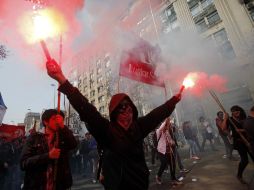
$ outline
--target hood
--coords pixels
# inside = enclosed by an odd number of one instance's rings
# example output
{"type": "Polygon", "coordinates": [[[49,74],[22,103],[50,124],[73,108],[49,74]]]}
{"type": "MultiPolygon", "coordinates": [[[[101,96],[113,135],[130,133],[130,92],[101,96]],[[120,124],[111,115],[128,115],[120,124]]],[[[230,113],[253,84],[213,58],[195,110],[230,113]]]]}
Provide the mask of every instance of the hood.
{"type": "Polygon", "coordinates": [[[110,101],[109,106],[109,113],[110,119],[111,121],[115,121],[116,117],[116,113],[115,110],[122,100],[123,101],[125,99],[129,100],[131,103],[132,108],[133,112],[133,119],[137,119],[138,115],[138,112],[136,107],[128,95],[124,93],[119,93],[114,95],[113,95],[110,101]]]}

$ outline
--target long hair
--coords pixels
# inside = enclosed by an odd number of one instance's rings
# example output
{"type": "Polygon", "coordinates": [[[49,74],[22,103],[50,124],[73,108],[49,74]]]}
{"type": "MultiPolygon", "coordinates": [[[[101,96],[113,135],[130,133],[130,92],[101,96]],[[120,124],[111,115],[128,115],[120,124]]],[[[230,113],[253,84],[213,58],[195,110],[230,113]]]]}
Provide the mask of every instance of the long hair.
{"type": "Polygon", "coordinates": [[[230,110],[232,111],[230,112],[236,111],[240,111],[240,113],[239,120],[242,121],[240,120],[245,120],[247,117],[247,115],[243,108],[237,105],[233,105],[235,106],[232,106],[230,110]]]}

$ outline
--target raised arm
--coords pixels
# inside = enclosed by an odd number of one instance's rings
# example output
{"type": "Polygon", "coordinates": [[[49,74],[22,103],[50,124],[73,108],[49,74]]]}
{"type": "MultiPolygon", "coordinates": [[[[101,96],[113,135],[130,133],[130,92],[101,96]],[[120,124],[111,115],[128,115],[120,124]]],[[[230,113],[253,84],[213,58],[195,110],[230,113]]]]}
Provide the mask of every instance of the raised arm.
{"type": "Polygon", "coordinates": [[[224,116],[223,121],[218,122],[220,121],[217,122],[216,120],[216,125],[222,129],[222,131],[227,133],[228,131],[228,126],[227,126],[229,115],[228,117],[228,113],[224,113],[224,116]]]}
{"type": "Polygon", "coordinates": [[[145,116],[138,119],[138,122],[140,126],[141,126],[145,136],[151,131],[154,129],[162,122],[168,117],[169,117],[174,110],[176,105],[181,99],[181,95],[179,94],[174,96],[165,103],[158,107],[153,110],[145,116]]]}
{"type": "Polygon", "coordinates": [[[60,91],[66,95],[74,109],[78,112],[80,117],[82,121],[86,122],[88,125],[88,129],[93,136],[95,137],[97,141],[101,140],[106,137],[105,136],[107,128],[109,125],[109,121],[103,117],[101,115],[97,110],[92,104],[88,102],[87,98],[84,97],[77,88],[73,87],[67,80],[58,64],[53,60],[51,60],[46,63],[48,75],[52,78],[59,82],[60,85],[59,90],[60,91]]]}

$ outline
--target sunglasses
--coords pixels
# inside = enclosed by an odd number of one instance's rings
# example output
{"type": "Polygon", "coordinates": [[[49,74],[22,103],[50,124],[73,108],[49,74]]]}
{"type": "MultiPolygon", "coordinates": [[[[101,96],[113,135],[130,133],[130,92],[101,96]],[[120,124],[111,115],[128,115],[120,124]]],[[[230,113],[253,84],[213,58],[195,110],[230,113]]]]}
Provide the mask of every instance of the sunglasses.
{"type": "Polygon", "coordinates": [[[125,110],[129,107],[131,107],[131,103],[129,102],[124,102],[120,103],[117,107],[117,110],[125,110]]]}

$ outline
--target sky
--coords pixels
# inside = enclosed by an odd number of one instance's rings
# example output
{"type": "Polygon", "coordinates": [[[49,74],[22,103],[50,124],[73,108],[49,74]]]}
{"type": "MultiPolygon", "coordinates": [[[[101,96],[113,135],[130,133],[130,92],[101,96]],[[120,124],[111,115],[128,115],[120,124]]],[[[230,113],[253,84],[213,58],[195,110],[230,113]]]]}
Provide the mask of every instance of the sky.
{"type": "MultiPolygon", "coordinates": [[[[6,46],[9,52],[7,58],[3,60],[0,60],[0,91],[7,109],[2,123],[12,124],[23,123],[26,112],[36,112],[41,113],[43,109],[54,108],[54,95],[55,97],[55,104],[57,104],[57,88],[58,84],[47,76],[45,65],[45,58],[39,43],[27,44],[20,32],[20,23],[19,18],[26,12],[32,10],[32,3],[28,1],[16,1],[0,0],[0,24],[1,28],[0,35],[0,43],[6,46]],[[12,9],[13,5],[19,7],[19,9],[12,9]],[[53,83],[56,86],[52,86],[53,83]]],[[[69,23],[69,28],[74,29],[67,34],[77,37],[81,33],[79,19],[77,13],[81,14],[80,17],[84,16],[82,10],[84,13],[84,1],[82,0],[65,1],[65,4],[60,1],[56,0],[53,5],[63,12],[66,19],[69,23]]],[[[47,44],[50,52],[55,59],[59,60],[59,39],[55,40],[48,40],[47,44]]],[[[64,47],[67,42],[69,47],[70,41],[71,41],[75,44],[73,39],[63,37],[63,66],[74,52],[72,52],[67,57],[65,51],[70,51],[68,47],[64,47]]],[[[63,95],[61,99],[63,103],[63,95]]]]}
{"type": "MultiPolygon", "coordinates": [[[[6,46],[9,51],[9,56],[4,60],[0,61],[0,90],[5,104],[8,108],[4,118],[3,123],[15,124],[24,122],[25,114],[30,111],[40,113],[44,109],[52,108],[54,105],[54,93],[56,93],[57,83],[48,77],[45,68],[45,58],[39,43],[29,43],[25,40],[22,21],[22,16],[24,12],[31,11],[31,2],[27,1],[20,1],[16,2],[7,0],[1,0],[0,5],[0,43],[6,46]],[[14,11],[13,6],[18,6],[20,9],[14,11]],[[55,83],[55,87],[50,85],[55,83]]],[[[131,29],[136,26],[138,21],[145,15],[150,14],[148,1],[155,5],[160,0],[126,0],[124,1],[112,0],[103,1],[99,0],[67,0],[63,2],[62,0],[56,0],[52,1],[48,0],[52,6],[61,12],[67,22],[67,30],[63,35],[63,69],[67,77],[70,70],[73,56],[81,52],[88,58],[95,55],[106,47],[109,50],[117,49],[121,52],[137,46],[140,40],[131,29]]],[[[197,35],[191,34],[176,34],[161,36],[159,41],[148,41],[152,47],[158,44],[161,50],[157,52],[161,58],[157,65],[156,74],[161,77],[166,81],[180,85],[185,75],[191,71],[199,72],[199,81],[201,88],[195,92],[198,97],[203,89],[210,88],[221,90],[225,90],[226,78],[220,76],[223,69],[219,64],[218,57],[214,56],[216,51],[208,44],[204,45],[197,35]]],[[[59,36],[46,40],[51,56],[59,61],[59,36]]],[[[119,61],[117,59],[115,67],[119,66],[119,61]]]]}

